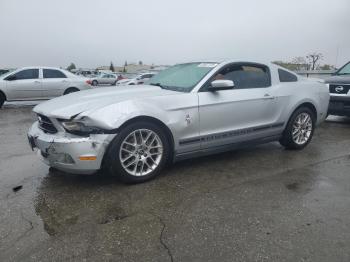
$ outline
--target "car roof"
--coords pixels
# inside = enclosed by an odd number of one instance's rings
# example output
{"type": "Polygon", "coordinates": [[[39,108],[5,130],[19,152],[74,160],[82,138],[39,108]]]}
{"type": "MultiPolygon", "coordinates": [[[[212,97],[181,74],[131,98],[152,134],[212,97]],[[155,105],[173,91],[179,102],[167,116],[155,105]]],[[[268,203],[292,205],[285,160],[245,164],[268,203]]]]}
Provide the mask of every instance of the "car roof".
{"type": "Polygon", "coordinates": [[[29,66],[25,67],[17,68],[17,70],[30,69],[49,69],[60,70],[64,70],[66,69],[56,67],[40,66],[29,66]]]}
{"type": "MultiPolygon", "coordinates": [[[[211,59],[196,60],[188,62],[183,62],[186,63],[215,63],[219,64],[234,63],[244,62],[245,63],[257,63],[262,64],[269,65],[273,64],[270,61],[258,59],[237,58],[235,59],[219,59],[215,60],[211,59]]],[[[180,62],[179,64],[181,64],[180,62]]]]}

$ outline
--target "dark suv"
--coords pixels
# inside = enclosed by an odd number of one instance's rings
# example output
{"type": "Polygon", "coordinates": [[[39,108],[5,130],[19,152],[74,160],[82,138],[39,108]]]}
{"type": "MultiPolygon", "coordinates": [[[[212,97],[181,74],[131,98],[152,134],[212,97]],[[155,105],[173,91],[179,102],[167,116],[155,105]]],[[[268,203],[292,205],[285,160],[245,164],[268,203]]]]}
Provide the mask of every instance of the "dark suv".
{"type": "Polygon", "coordinates": [[[8,69],[0,69],[0,75],[2,75],[9,72],[11,71],[8,69]]]}
{"type": "Polygon", "coordinates": [[[329,85],[330,95],[330,101],[329,106],[328,113],[332,115],[345,116],[350,116],[350,62],[348,62],[335,73],[330,77],[326,79],[326,83],[330,84],[329,85]]]}

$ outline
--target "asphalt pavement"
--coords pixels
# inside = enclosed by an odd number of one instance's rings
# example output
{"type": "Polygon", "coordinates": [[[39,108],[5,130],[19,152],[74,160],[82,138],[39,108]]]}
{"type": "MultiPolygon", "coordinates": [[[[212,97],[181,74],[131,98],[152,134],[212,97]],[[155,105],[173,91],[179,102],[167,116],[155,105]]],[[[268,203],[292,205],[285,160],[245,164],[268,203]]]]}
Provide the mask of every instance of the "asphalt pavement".
{"type": "Polygon", "coordinates": [[[26,133],[33,121],[32,104],[8,104],[0,112],[0,261],[307,261],[350,261],[350,118],[331,117],[317,129],[310,145],[302,151],[286,151],[276,142],[226,153],[179,162],[169,167],[156,179],[147,183],[135,185],[123,185],[112,177],[100,175],[72,175],[48,169],[30,149],[26,140],[26,133]]]}

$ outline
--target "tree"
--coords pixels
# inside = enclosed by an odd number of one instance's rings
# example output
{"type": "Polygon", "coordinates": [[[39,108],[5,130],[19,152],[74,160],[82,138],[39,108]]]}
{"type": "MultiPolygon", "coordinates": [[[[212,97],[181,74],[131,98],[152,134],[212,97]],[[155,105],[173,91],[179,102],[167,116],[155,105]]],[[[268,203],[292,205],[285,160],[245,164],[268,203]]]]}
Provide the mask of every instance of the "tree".
{"type": "Polygon", "coordinates": [[[125,61],[124,67],[127,67],[128,65],[127,61],[125,61]]]}
{"type": "Polygon", "coordinates": [[[110,64],[110,70],[113,72],[115,72],[114,66],[112,62],[110,64]]]}
{"type": "Polygon", "coordinates": [[[143,63],[142,61],[138,61],[140,62],[138,63],[140,66],[144,64],[143,63]]]}
{"type": "Polygon", "coordinates": [[[123,72],[126,73],[127,71],[127,70],[125,66],[124,65],[123,72]]]}
{"type": "Polygon", "coordinates": [[[74,63],[72,63],[66,68],[69,72],[70,71],[74,69],[76,69],[76,67],[74,63]]]}
{"type": "Polygon", "coordinates": [[[313,52],[306,56],[306,57],[308,60],[310,64],[311,70],[313,70],[317,69],[318,65],[318,62],[323,59],[323,57],[322,53],[313,52]]]}

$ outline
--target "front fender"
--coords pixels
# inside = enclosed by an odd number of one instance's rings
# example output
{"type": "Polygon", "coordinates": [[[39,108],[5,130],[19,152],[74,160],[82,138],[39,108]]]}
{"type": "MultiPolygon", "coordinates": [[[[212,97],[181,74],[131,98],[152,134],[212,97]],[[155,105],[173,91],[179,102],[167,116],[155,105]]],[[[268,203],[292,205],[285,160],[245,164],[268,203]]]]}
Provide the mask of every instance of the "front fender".
{"type": "Polygon", "coordinates": [[[144,103],[139,100],[137,101],[127,101],[110,105],[94,111],[92,112],[84,112],[79,116],[84,118],[84,120],[90,125],[96,126],[107,130],[111,130],[119,128],[123,124],[127,121],[136,117],[142,116],[146,116],[155,118],[167,125],[170,121],[165,112],[160,108],[148,103],[144,103]]]}

